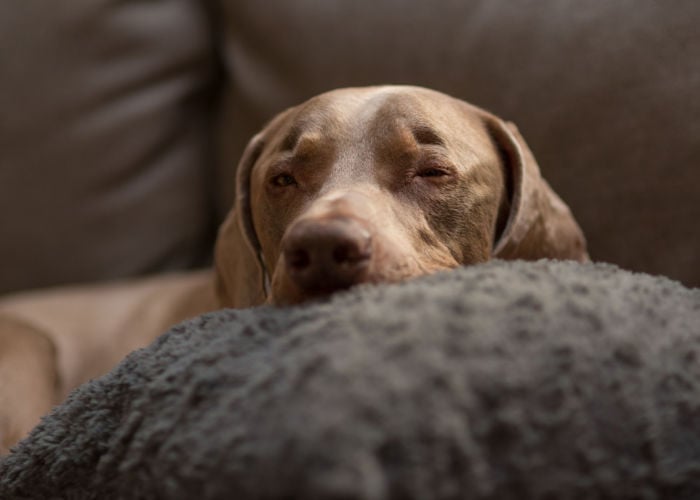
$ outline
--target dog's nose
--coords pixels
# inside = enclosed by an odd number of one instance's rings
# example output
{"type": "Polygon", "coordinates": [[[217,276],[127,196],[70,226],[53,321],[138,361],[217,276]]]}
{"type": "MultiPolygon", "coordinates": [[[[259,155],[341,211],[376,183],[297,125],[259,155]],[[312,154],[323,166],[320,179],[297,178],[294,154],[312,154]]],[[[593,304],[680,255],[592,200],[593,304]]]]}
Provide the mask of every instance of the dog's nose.
{"type": "Polygon", "coordinates": [[[370,232],[361,221],[345,217],[301,220],[293,224],[285,234],[282,244],[287,274],[293,283],[306,292],[315,295],[327,293],[346,288],[366,280],[372,253],[372,244],[370,232]]]}

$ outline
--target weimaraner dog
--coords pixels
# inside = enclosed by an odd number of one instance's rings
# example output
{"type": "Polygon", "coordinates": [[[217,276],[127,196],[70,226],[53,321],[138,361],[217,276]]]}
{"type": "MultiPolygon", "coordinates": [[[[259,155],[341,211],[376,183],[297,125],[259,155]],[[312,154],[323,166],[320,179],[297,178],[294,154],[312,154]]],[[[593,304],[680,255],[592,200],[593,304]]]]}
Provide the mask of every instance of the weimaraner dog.
{"type": "Polygon", "coordinates": [[[6,451],[35,425],[40,417],[78,385],[109,370],[127,353],[149,343],[174,323],[219,307],[247,307],[265,303],[290,306],[359,284],[391,282],[492,259],[588,259],[584,237],[569,209],[540,176],[538,166],[515,126],[463,101],[424,88],[397,86],[342,89],[325,93],[277,115],[248,145],[238,166],[235,205],[220,229],[215,251],[215,269],[97,286],[82,286],[10,296],[0,301],[0,453],[6,451]]]}

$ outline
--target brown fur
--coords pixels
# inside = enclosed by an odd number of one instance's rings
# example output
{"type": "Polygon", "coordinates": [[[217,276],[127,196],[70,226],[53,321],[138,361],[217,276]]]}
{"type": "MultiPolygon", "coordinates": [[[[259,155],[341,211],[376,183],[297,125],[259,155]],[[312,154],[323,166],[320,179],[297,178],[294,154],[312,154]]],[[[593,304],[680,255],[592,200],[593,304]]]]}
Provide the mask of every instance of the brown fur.
{"type": "Polygon", "coordinates": [[[538,166],[516,129],[489,113],[440,93],[416,87],[372,87],[335,90],[281,113],[249,143],[238,167],[236,204],[220,229],[216,247],[215,274],[205,271],[143,279],[108,285],[67,288],[16,295],[0,301],[0,416],[0,453],[14,443],[36,423],[39,416],[76,386],[107,371],[131,350],[146,345],[175,322],[222,306],[247,307],[264,303],[295,304],[331,291],[322,286],[312,289],[301,287],[284,258],[294,237],[319,234],[363,239],[362,268],[338,288],[359,282],[394,282],[435,271],[487,261],[492,258],[552,258],[586,260],[585,239],[566,206],[540,177],[538,166]]]}
{"type": "Polygon", "coordinates": [[[482,110],[438,92],[414,87],[374,87],[337,90],[314,98],[279,115],[250,142],[239,165],[236,205],[223,225],[217,245],[217,287],[222,304],[236,307],[254,305],[265,300],[278,304],[298,303],[310,297],[289,278],[282,248],[285,232],[300,221],[354,217],[372,234],[373,253],[364,282],[390,282],[461,265],[483,262],[493,258],[551,258],[587,260],[585,240],[569,210],[542,178],[532,155],[515,127],[482,110]],[[297,184],[281,188],[270,182],[278,175],[293,175],[297,184]],[[419,174],[429,168],[441,169],[446,175],[425,178],[419,174]]]}

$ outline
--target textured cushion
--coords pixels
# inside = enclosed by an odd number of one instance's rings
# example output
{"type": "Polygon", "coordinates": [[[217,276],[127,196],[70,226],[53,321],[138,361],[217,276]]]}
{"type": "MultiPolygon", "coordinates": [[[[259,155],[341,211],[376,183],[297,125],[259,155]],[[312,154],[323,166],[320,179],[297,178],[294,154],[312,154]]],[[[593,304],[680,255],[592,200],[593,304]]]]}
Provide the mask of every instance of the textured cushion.
{"type": "Polygon", "coordinates": [[[233,187],[229,175],[246,141],[264,121],[283,108],[334,87],[387,83],[412,83],[434,88],[473,102],[517,123],[539,160],[545,176],[571,206],[588,237],[592,257],[638,270],[668,275],[700,286],[700,268],[698,264],[700,205],[700,139],[700,38],[697,34],[700,2],[683,0],[670,4],[653,0],[588,1],[562,0],[532,0],[515,3],[509,0],[446,0],[438,2],[394,0],[355,0],[351,2],[221,0],[227,31],[225,57],[231,83],[220,186],[224,187],[220,209],[226,210],[233,187]]]}
{"type": "Polygon", "coordinates": [[[208,85],[212,75],[211,32],[200,2],[193,0],[132,1],[78,0],[67,3],[36,0],[0,3],[0,291],[123,276],[201,264],[209,255],[214,218],[209,196],[212,182],[208,85]]]}
{"type": "Polygon", "coordinates": [[[108,375],[79,388],[0,464],[0,498],[137,499],[309,499],[324,500],[442,499],[505,500],[544,499],[700,499],[700,329],[700,289],[690,290],[666,279],[628,273],[608,265],[543,262],[495,262],[389,286],[359,288],[312,307],[220,311],[177,326],[146,349],[134,353],[108,375]]]}

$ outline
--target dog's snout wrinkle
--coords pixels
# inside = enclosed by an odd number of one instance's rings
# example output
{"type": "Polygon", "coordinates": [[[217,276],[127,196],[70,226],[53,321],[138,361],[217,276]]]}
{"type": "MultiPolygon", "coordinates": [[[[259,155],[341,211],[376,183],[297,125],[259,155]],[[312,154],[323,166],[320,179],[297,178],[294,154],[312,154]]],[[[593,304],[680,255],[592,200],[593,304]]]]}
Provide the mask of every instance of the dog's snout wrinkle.
{"type": "Polygon", "coordinates": [[[311,219],[299,221],[292,225],[283,240],[283,248],[286,270],[291,280],[301,289],[309,293],[324,293],[349,287],[355,284],[365,281],[372,255],[372,240],[370,232],[364,227],[362,222],[348,218],[336,217],[337,218],[311,219]]]}

